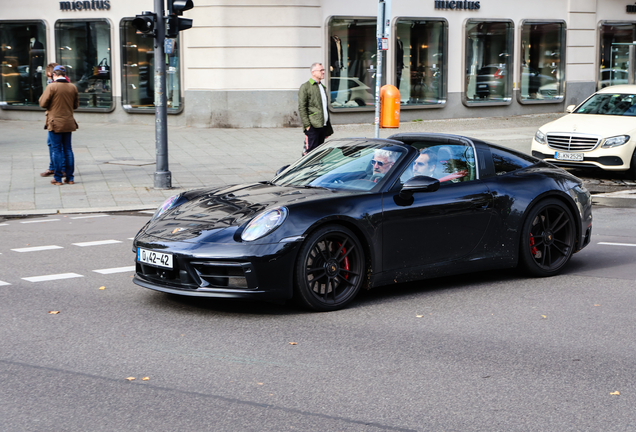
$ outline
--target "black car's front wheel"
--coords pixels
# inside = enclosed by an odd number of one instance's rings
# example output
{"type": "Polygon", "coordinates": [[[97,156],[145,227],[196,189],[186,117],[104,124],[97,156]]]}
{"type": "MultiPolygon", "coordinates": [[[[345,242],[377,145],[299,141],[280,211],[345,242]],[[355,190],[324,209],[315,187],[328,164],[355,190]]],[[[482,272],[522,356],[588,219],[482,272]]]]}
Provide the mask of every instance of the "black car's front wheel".
{"type": "Polygon", "coordinates": [[[361,288],[365,275],[365,259],[364,252],[360,243],[354,234],[348,228],[337,225],[326,225],[313,232],[305,241],[299,253],[295,271],[295,296],[301,304],[315,311],[331,311],[341,309],[351,302],[361,288]]]}
{"type": "Polygon", "coordinates": [[[551,198],[539,202],[530,212],[524,223],[521,240],[520,261],[527,271],[533,276],[550,276],[558,274],[570,259],[574,250],[576,231],[572,214],[565,204],[559,200],[551,198]]]}

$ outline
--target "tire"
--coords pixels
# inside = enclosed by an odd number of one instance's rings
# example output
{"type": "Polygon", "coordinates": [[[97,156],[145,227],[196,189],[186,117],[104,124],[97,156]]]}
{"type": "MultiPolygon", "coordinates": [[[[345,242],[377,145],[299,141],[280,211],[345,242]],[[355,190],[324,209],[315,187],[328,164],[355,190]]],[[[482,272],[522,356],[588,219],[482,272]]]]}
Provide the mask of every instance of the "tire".
{"type": "Polygon", "coordinates": [[[633,180],[636,180],[636,150],[635,150],[633,155],[632,156],[629,170],[627,171],[628,177],[629,178],[633,180]]]}
{"type": "Polygon", "coordinates": [[[524,222],[520,246],[520,263],[530,275],[544,277],[557,275],[569,261],[574,250],[576,233],[574,217],[565,204],[557,199],[551,198],[539,202],[532,208],[524,222]]]}
{"type": "Polygon", "coordinates": [[[295,270],[295,297],[298,303],[314,311],[333,311],[346,307],[355,297],[361,288],[365,275],[365,258],[363,249],[358,239],[349,229],[338,225],[326,225],[313,232],[305,241],[298,255],[295,270]]]}

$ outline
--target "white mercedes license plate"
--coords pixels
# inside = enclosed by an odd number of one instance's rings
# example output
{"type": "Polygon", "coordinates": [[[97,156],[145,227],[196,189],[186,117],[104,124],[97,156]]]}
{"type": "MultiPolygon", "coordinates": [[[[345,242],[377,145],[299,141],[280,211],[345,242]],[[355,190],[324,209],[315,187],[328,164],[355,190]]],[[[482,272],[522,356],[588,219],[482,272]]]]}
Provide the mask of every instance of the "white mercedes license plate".
{"type": "Polygon", "coordinates": [[[144,249],[138,247],[137,254],[137,261],[159,267],[173,269],[173,258],[172,254],[163,253],[144,249]]]}
{"type": "Polygon", "coordinates": [[[582,153],[569,153],[555,152],[555,159],[560,160],[581,161],[585,160],[584,159],[584,154],[582,153]]]}

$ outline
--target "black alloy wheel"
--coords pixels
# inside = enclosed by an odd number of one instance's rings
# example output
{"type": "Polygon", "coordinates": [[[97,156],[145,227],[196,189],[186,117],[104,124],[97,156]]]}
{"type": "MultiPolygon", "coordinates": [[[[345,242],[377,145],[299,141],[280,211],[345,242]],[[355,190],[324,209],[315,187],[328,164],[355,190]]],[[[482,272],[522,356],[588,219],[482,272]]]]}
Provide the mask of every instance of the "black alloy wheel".
{"type": "Polygon", "coordinates": [[[529,213],[524,223],[521,240],[520,261],[529,273],[534,276],[552,276],[558,274],[570,259],[574,250],[576,231],[572,214],[565,204],[557,199],[551,198],[539,202],[529,213]]]}
{"type": "Polygon", "coordinates": [[[295,271],[295,298],[302,305],[316,311],[333,311],[343,308],[353,300],[360,289],[365,276],[365,257],[361,244],[353,233],[345,227],[334,225],[327,225],[310,234],[305,241],[299,253],[295,271]]]}

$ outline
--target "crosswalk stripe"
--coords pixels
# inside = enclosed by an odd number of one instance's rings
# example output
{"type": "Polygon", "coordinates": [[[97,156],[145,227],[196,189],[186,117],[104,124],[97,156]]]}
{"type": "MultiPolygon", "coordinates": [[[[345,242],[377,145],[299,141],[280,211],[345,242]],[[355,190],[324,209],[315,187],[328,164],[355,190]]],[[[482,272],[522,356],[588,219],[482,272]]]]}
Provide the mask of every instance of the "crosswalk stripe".
{"type": "Polygon", "coordinates": [[[636,247],[636,244],[615,243],[608,242],[600,242],[597,244],[604,245],[622,246],[635,247],[636,247]]]}
{"type": "Polygon", "coordinates": [[[71,243],[74,245],[82,247],[93,246],[111,244],[122,243],[121,241],[113,240],[105,240],[103,241],[84,242],[78,243],[71,243]]]}
{"type": "Polygon", "coordinates": [[[44,219],[46,220],[42,220],[24,221],[19,222],[22,224],[38,223],[47,222],[60,221],[60,219],[44,219]]]}
{"type": "Polygon", "coordinates": [[[96,215],[80,216],[72,217],[69,219],[82,219],[93,218],[106,217],[109,215],[103,214],[98,214],[100,215],[96,215]]]}
{"type": "Polygon", "coordinates": [[[126,267],[122,267],[106,269],[94,270],[92,271],[102,274],[109,274],[127,272],[134,272],[135,270],[135,266],[128,266],[126,267]]]}
{"type": "Polygon", "coordinates": [[[0,281],[0,286],[4,286],[11,285],[10,283],[2,281],[0,281]]]}
{"type": "Polygon", "coordinates": [[[48,250],[59,249],[63,249],[63,247],[55,245],[47,245],[49,246],[45,246],[33,247],[23,248],[11,249],[12,251],[19,252],[31,252],[48,250]]]}
{"type": "Polygon", "coordinates": [[[85,276],[74,273],[66,273],[62,274],[46,275],[40,276],[21,278],[25,280],[32,282],[38,282],[58,280],[65,279],[84,277],[85,276]]]}
{"type": "Polygon", "coordinates": [[[7,226],[10,224],[5,223],[1,223],[0,226],[7,226]]]}

